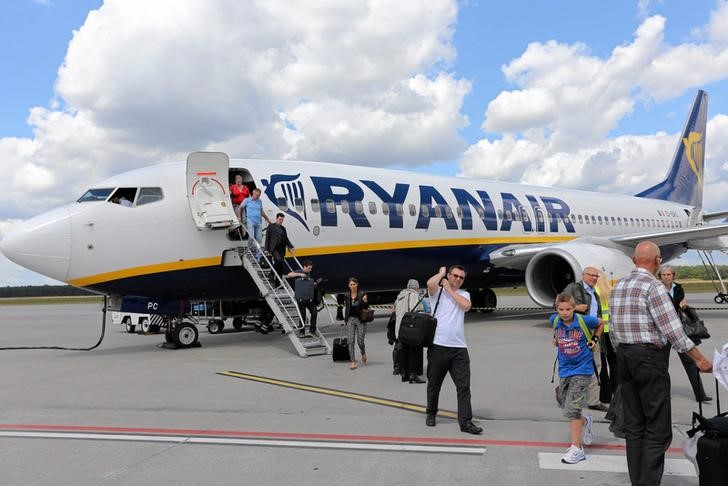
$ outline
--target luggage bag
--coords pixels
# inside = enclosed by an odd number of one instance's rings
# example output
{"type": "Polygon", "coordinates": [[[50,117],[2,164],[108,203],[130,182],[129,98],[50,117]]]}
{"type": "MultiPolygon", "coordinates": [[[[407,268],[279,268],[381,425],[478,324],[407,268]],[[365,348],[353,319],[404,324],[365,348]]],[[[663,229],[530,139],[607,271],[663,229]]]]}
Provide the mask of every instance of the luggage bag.
{"type": "Polygon", "coordinates": [[[702,417],[702,403],[699,402],[700,417],[694,417],[700,424],[698,428],[703,431],[703,435],[698,439],[696,459],[699,469],[699,486],[709,486],[728,485],[728,421],[727,412],[721,414],[720,409],[719,385],[716,378],[716,404],[717,416],[708,420],[702,417]]]}
{"type": "Polygon", "coordinates": [[[305,304],[309,304],[314,301],[315,297],[315,290],[314,279],[306,277],[296,279],[294,284],[295,298],[298,303],[305,304]]]}
{"type": "Polygon", "coordinates": [[[437,320],[434,316],[437,310],[442,292],[441,288],[432,315],[422,312],[408,312],[403,315],[401,320],[398,338],[402,343],[411,346],[420,346],[429,347],[433,345],[437,324],[437,320]]]}
{"type": "Polygon", "coordinates": [[[333,343],[332,352],[332,358],[334,362],[339,361],[351,361],[350,356],[348,342],[348,338],[343,337],[343,325],[339,337],[334,339],[333,343]]]}

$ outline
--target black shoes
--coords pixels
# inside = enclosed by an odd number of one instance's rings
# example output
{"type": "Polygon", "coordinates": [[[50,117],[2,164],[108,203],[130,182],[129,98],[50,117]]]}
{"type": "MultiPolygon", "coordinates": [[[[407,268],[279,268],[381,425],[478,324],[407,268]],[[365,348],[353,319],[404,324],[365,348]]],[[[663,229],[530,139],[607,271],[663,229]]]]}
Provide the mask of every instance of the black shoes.
{"type": "Polygon", "coordinates": [[[703,402],[709,402],[713,400],[712,397],[706,395],[696,401],[703,402]]]}
{"type": "Polygon", "coordinates": [[[393,375],[400,375],[401,373],[401,369],[399,368],[394,368],[393,371],[393,375]]]}
{"type": "Polygon", "coordinates": [[[426,380],[421,379],[420,377],[415,374],[411,374],[409,378],[409,383],[412,384],[421,384],[426,383],[426,380]]]}
{"type": "Polygon", "coordinates": [[[476,435],[480,434],[483,432],[483,428],[476,425],[470,420],[468,420],[461,425],[460,430],[463,432],[476,435]]]}
{"type": "Polygon", "coordinates": [[[436,416],[432,414],[428,414],[426,418],[426,425],[432,427],[436,425],[436,416]]]}
{"type": "Polygon", "coordinates": [[[588,406],[588,409],[593,410],[604,412],[606,412],[608,411],[608,407],[601,403],[596,404],[598,405],[594,405],[588,406]]]}

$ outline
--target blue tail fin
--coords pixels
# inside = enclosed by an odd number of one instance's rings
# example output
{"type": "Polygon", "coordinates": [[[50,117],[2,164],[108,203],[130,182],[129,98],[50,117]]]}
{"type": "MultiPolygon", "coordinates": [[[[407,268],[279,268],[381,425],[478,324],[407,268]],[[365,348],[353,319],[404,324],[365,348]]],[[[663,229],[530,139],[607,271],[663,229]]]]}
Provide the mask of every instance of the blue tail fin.
{"type": "Polygon", "coordinates": [[[635,196],[676,202],[702,208],[703,190],[704,160],[707,114],[707,93],[699,89],[693,104],[670,168],[665,180],[638,194],[635,196]]]}

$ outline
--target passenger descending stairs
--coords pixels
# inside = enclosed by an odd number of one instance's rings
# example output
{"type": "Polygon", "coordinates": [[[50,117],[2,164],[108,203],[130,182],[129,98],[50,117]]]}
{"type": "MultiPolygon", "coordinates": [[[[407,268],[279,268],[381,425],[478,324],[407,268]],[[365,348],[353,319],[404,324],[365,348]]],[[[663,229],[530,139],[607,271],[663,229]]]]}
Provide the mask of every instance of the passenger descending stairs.
{"type": "Polygon", "coordinates": [[[290,339],[299,356],[304,357],[327,354],[331,354],[332,350],[330,345],[317,328],[315,335],[299,336],[302,329],[302,321],[293,290],[285,278],[275,277],[276,286],[271,284],[271,276],[270,261],[265,255],[261,258],[267,263],[269,268],[263,268],[256,259],[254,254],[247,246],[226,250],[223,254],[223,266],[242,266],[250,275],[280,324],[284,332],[290,339]]]}

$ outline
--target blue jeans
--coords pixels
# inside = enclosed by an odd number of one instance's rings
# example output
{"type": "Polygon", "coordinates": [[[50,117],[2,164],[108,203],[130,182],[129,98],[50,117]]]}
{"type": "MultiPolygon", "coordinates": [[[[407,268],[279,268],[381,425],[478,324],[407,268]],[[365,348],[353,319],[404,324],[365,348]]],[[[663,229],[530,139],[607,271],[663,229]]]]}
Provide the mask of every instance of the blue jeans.
{"type": "MultiPolygon", "coordinates": [[[[252,253],[254,249],[253,238],[257,241],[259,245],[262,243],[262,226],[261,222],[257,223],[248,218],[246,225],[249,236],[248,246],[252,253]]],[[[256,258],[260,260],[261,254],[260,248],[255,249],[256,253],[256,258]]]]}

